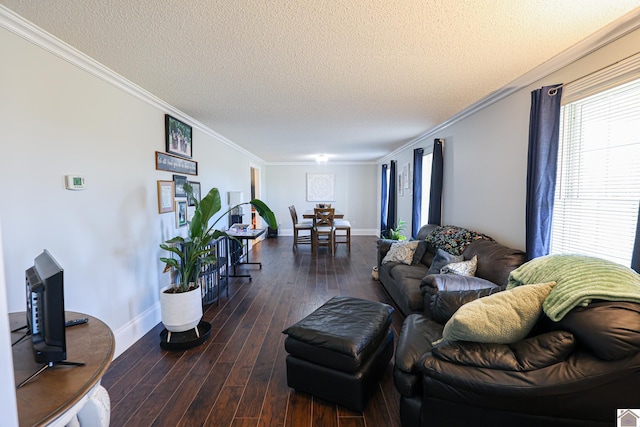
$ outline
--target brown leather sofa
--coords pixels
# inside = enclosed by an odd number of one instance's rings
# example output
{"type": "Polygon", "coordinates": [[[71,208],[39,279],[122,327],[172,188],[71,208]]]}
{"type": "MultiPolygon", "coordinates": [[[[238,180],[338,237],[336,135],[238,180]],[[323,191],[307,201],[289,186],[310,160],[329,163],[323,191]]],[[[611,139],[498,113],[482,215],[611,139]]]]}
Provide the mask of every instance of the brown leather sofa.
{"type": "Polygon", "coordinates": [[[526,338],[513,344],[495,344],[459,341],[432,344],[442,337],[443,326],[461,305],[502,290],[498,288],[469,291],[441,291],[430,296],[427,310],[422,314],[411,314],[405,319],[395,352],[394,383],[401,396],[400,405],[402,427],[420,426],[439,427],[474,426],[478,427],[525,426],[615,426],[620,409],[640,408],[640,303],[596,301],[585,307],[576,307],[557,323],[543,315],[526,338]]]}
{"type": "Polygon", "coordinates": [[[477,237],[483,237],[469,242],[457,242],[466,247],[462,253],[464,260],[469,260],[478,255],[478,268],[474,277],[435,274],[427,275],[429,269],[436,255],[438,248],[424,240],[435,230],[441,230],[447,227],[456,230],[466,230],[452,225],[441,227],[432,224],[428,224],[421,227],[416,237],[420,244],[413,263],[409,265],[396,262],[382,263],[395,240],[382,239],[378,240],[378,272],[380,281],[399,309],[405,316],[414,313],[422,313],[424,309],[423,294],[423,287],[430,293],[436,292],[440,289],[459,290],[467,290],[487,288],[499,286],[506,286],[509,274],[513,270],[525,262],[525,255],[522,251],[509,248],[496,242],[489,237],[472,232],[477,237]]]}

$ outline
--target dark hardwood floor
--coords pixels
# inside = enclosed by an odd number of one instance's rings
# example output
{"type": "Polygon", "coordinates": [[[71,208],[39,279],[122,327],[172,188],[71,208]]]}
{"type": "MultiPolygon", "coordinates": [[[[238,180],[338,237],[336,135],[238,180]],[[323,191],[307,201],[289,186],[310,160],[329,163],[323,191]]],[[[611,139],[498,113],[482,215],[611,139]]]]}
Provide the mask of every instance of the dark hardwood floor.
{"type": "MultiPolygon", "coordinates": [[[[243,278],[230,279],[229,297],[223,297],[219,303],[205,307],[204,319],[212,324],[211,336],[205,343],[193,349],[179,352],[164,351],[159,346],[162,324],[158,325],[114,361],[102,381],[111,398],[111,426],[336,426],[399,427],[399,396],[393,386],[391,361],[364,413],[355,413],[331,403],[294,391],[287,386],[283,329],[307,315],[334,295],[346,295],[391,303],[378,281],[371,280],[371,270],[376,262],[376,236],[352,236],[352,249],[350,255],[342,244],[333,258],[322,248],[317,256],[312,255],[309,246],[302,246],[293,252],[291,236],[267,239],[256,245],[251,254],[252,261],[261,261],[264,266],[243,266],[242,270],[251,273],[253,281],[243,278]]],[[[396,309],[392,326],[397,337],[403,317],[396,309]]]]}

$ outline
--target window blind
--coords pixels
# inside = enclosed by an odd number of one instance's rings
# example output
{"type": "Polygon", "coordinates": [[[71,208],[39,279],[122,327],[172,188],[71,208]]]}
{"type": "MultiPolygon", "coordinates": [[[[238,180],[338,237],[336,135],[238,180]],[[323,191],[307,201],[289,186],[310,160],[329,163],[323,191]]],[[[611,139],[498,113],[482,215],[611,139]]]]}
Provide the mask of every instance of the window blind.
{"type": "Polygon", "coordinates": [[[579,253],[596,256],[629,266],[631,262],[640,197],[640,54],[564,87],[563,104],[561,111],[559,157],[552,227],[551,253],[579,253]]]}

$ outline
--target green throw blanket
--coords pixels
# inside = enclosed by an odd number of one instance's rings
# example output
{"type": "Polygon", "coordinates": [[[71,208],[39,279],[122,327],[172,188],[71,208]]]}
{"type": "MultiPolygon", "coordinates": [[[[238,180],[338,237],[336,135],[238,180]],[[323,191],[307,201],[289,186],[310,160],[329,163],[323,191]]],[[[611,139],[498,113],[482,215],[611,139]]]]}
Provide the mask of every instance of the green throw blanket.
{"type": "Polygon", "coordinates": [[[557,284],[543,303],[543,309],[547,316],[554,321],[559,321],[572,309],[577,306],[586,306],[593,300],[624,301],[640,303],[640,275],[628,268],[618,264],[598,258],[578,255],[550,255],[531,260],[512,271],[509,277],[507,289],[520,285],[542,283],[555,281],[557,284]]]}

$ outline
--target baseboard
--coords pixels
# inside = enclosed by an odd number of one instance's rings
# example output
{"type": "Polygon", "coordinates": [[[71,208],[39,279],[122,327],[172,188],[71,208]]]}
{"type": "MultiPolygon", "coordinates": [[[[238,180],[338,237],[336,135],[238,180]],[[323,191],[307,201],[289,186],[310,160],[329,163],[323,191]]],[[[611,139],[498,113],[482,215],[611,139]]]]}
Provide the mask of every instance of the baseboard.
{"type": "MultiPolygon", "coordinates": [[[[142,313],[114,332],[116,344],[114,355],[114,359],[116,358],[141,338],[161,321],[160,301],[146,311],[142,313]]],[[[158,343],[161,341],[158,337],[158,343]]]]}

